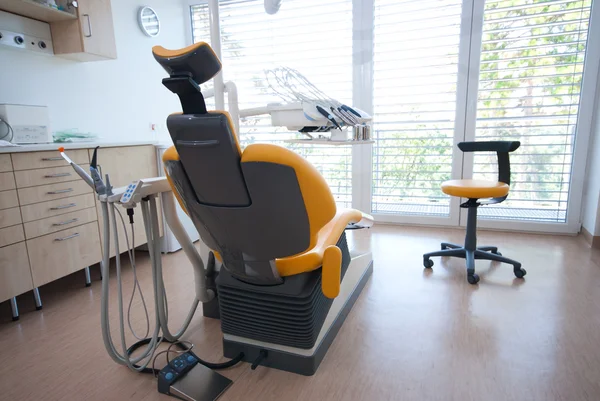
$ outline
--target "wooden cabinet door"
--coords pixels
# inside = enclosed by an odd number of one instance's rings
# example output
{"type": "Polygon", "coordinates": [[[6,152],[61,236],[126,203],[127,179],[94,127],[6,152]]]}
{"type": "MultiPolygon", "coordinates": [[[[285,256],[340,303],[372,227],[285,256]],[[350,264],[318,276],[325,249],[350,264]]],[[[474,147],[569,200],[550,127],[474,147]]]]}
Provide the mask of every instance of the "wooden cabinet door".
{"type": "Polygon", "coordinates": [[[117,58],[114,30],[111,6],[110,0],[79,0],[79,19],[83,41],[84,52],[106,57],[109,58],[117,58]]]}
{"type": "MultiPolygon", "coordinates": [[[[98,151],[98,164],[102,173],[102,177],[105,181],[105,174],[109,174],[111,184],[114,188],[126,186],[135,180],[142,178],[150,178],[158,176],[157,158],[155,148],[151,145],[145,146],[118,147],[112,148],[100,148],[98,151]]],[[[141,209],[139,205],[134,210],[135,247],[141,245],[147,242],[141,209]]],[[[120,218],[117,215],[117,222],[119,234],[119,250],[121,254],[126,251],[127,247],[120,218]]],[[[98,201],[98,218],[102,243],[104,243],[103,232],[103,222],[100,204],[98,201]]],[[[125,209],[117,205],[125,220],[130,242],[131,240],[131,229],[125,209]]],[[[158,203],[160,232],[162,233],[162,218],[160,212],[160,203],[158,203]]],[[[113,243],[112,233],[110,240],[111,245],[111,249],[110,253],[111,257],[115,255],[113,243]]],[[[94,150],[90,149],[90,161],[94,150]]]]}
{"type": "MultiPolygon", "coordinates": [[[[105,179],[105,174],[109,174],[111,185],[116,188],[126,186],[136,179],[158,177],[157,158],[154,145],[144,145],[142,146],[134,146],[103,148],[98,149],[97,163],[100,167],[103,179],[105,179]]],[[[89,156],[91,162],[94,149],[89,149],[89,156]]]]}
{"type": "Polygon", "coordinates": [[[0,303],[8,299],[33,289],[32,277],[30,269],[29,261],[25,242],[21,242],[16,244],[0,248],[0,303]]]}
{"type": "Polygon", "coordinates": [[[53,233],[26,241],[34,286],[38,287],[96,263],[101,260],[98,227],[95,221],[80,226],[53,233]]]}
{"type": "Polygon", "coordinates": [[[53,41],[54,53],[66,58],[82,61],[93,61],[111,58],[117,58],[114,30],[110,0],[78,0],[78,19],[65,21],[54,22],[50,24],[53,41]]]}

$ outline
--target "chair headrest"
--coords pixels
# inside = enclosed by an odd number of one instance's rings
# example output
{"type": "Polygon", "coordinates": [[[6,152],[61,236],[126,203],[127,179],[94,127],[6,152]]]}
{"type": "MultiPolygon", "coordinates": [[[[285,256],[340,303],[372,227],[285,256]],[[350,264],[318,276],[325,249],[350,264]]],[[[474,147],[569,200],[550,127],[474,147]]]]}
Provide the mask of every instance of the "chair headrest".
{"type": "Polygon", "coordinates": [[[204,42],[200,42],[179,50],[168,50],[161,46],[154,46],[152,49],[153,55],[156,60],[167,72],[171,77],[178,76],[188,76],[199,85],[213,78],[222,69],[222,64],[210,46],[204,42]]]}

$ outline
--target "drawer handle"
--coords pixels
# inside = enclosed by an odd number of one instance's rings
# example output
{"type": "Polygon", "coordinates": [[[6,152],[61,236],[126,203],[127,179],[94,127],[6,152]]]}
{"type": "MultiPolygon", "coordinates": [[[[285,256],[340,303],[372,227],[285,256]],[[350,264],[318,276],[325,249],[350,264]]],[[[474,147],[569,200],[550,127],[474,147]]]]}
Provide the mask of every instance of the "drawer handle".
{"type": "Polygon", "coordinates": [[[67,189],[52,191],[46,193],[49,195],[61,194],[64,193],[73,192],[73,189],[71,188],[67,188],[67,189]]]}
{"type": "Polygon", "coordinates": [[[56,238],[55,241],[63,241],[77,237],[81,236],[80,235],[79,233],[77,233],[64,237],[60,238],[56,238]]]}
{"type": "Polygon", "coordinates": [[[91,19],[89,14],[82,14],[84,15],[82,16],[87,18],[87,23],[88,27],[89,35],[88,34],[84,34],[84,36],[88,38],[92,37],[92,30],[91,19]]]}
{"type": "Polygon", "coordinates": [[[63,205],[50,208],[50,210],[60,210],[70,208],[77,206],[76,203],[72,203],[64,205],[63,205]]]}
{"type": "Polygon", "coordinates": [[[58,174],[53,174],[45,175],[45,178],[53,178],[64,177],[71,176],[71,173],[56,173],[58,174]]]}
{"type": "Polygon", "coordinates": [[[61,161],[64,159],[61,157],[51,157],[47,158],[42,158],[42,161],[61,161]]]}
{"type": "Polygon", "coordinates": [[[54,223],[53,226],[62,226],[77,222],[80,220],[77,218],[73,218],[73,219],[65,221],[58,223],[54,223]]]}

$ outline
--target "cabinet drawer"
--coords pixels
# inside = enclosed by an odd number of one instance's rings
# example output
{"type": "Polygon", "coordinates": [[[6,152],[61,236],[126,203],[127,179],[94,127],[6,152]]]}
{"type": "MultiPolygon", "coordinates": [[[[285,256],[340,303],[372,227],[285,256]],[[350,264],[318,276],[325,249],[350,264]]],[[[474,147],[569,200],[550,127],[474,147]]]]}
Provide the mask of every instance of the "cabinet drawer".
{"type": "Polygon", "coordinates": [[[0,247],[2,247],[26,240],[25,238],[22,224],[12,226],[3,228],[0,229],[0,247]]]}
{"type": "Polygon", "coordinates": [[[0,209],[5,209],[14,207],[19,206],[19,203],[16,190],[10,190],[8,191],[4,191],[0,192],[0,209]]]}
{"type": "Polygon", "coordinates": [[[0,173],[0,191],[4,191],[14,189],[16,188],[15,181],[14,173],[12,172],[2,172],[4,173],[0,173]]]}
{"type": "Polygon", "coordinates": [[[97,220],[96,209],[93,207],[82,210],[30,222],[24,224],[25,234],[26,238],[30,239],[77,226],[97,220]]]}
{"type": "MultiPolygon", "coordinates": [[[[15,171],[64,166],[70,166],[61,156],[57,149],[56,151],[38,152],[16,153],[12,153],[12,165],[15,171]]],[[[89,162],[87,149],[79,149],[77,150],[68,150],[69,157],[77,164],[85,164],[89,162]]]]}
{"type": "Polygon", "coordinates": [[[25,242],[21,242],[13,245],[0,248],[0,303],[11,298],[33,289],[33,286],[28,256],[25,242]]]}
{"type": "MultiPolygon", "coordinates": [[[[15,171],[14,173],[17,188],[22,188],[56,183],[81,180],[81,179],[75,172],[71,166],[67,166],[63,167],[55,167],[42,169],[15,171]]],[[[87,171],[89,170],[89,164],[85,164],[80,166],[87,171]]],[[[9,190],[13,188],[5,188],[9,190]]]]}
{"type": "Polygon", "coordinates": [[[27,241],[27,246],[33,279],[35,288],[96,263],[101,260],[98,226],[97,222],[92,222],[81,226],[43,236],[27,241]]]}
{"type": "Polygon", "coordinates": [[[90,194],[75,196],[57,200],[34,204],[21,207],[21,211],[24,223],[45,218],[64,214],[96,206],[95,203],[94,195],[90,193],[90,194]]]}
{"type": "Polygon", "coordinates": [[[8,227],[22,223],[20,209],[17,207],[15,208],[0,210],[0,228],[8,227]]]}
{"type": "Polygon", "coordinates": [[[0,172],[8,172],[13,171],[13,168],[10,154],[0,154],[0,172]]]}
{"type": "Polygon", "coordinates": [[[92,193],[92,190],[86,182],[82,180],[53,184],[34,187],[24,188],[17,189],[21,206],[48,201],[65,198],[78,195],[92,193]]]}

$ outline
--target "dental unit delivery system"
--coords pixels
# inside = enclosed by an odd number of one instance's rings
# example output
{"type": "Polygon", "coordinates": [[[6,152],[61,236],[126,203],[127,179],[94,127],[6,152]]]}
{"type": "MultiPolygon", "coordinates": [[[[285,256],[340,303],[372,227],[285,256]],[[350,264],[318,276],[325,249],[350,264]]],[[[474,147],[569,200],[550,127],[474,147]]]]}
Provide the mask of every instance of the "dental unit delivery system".
{"type": "MultiPolygon", "coordinates": [[[[103,340],[107,351],[114,361],[138,372],[156,372],[153,368],[149,368],[158,347],[162,341],[173,343],[178,342],[188,327],[200,302],[208,303],[215,300],[215,292],[207,287],[205,266],[200,256],[177,217],[174,196],[166,177],[140,179],[126,187],[112,188],[108,173],[102,181],[97,165],[97,148],[95,149],[90,167],[91,175],[69,158],[63,148],[59,148],[60,154],[83,180],[94,189],[101,204],[103,227],[102,264],[101,262],[102,278],[101,321],[103,340]],[[155,303],[155,318],[156,324],[149,338],[141,338],[134,334],[140,341],[132,347],[126,346],[125,335],[120,253],[117,226],[117,213],[123,225],[129,256],[135,270],[133,218],[133,211],[137,204],[141,205],[152,268],[153,288],[155,303]],[[156,197],[160,196],[166,221],[191,263],[194,271],[195,287],[195,296],[187,316],[179,329],[173,333],[169,328],[166,295],[163,278],[159,239],[159,230],[156,197]],[[117,346],[113,341],[110,330],[109,315],[109,292],[111,231],[113,236],[117,281],[117,296],[120,334],[117,346]],[[125,207],[130,220],[132,237],[130,242],[121,212],[116,208],[120,205],[125,207]],[[146,344],[142,352],[132,358],[131,353],[146,344]]],[[[230,366],[240,361],[235,359],[225,365],[230,366]]],[[[207,364],[220,369],[220,364],[207,364]]]]}

